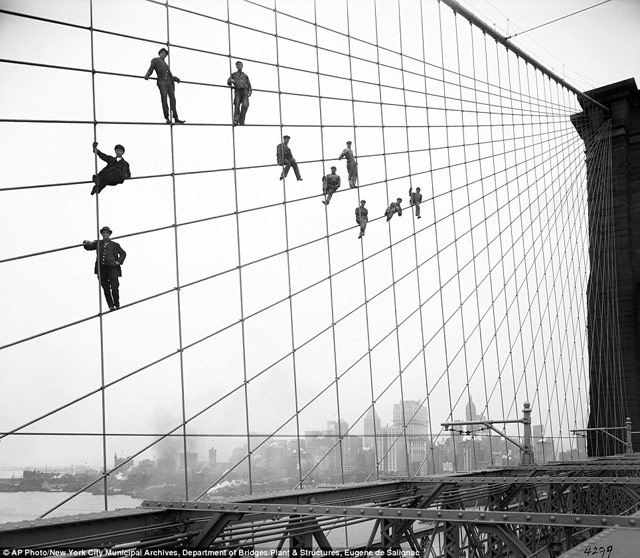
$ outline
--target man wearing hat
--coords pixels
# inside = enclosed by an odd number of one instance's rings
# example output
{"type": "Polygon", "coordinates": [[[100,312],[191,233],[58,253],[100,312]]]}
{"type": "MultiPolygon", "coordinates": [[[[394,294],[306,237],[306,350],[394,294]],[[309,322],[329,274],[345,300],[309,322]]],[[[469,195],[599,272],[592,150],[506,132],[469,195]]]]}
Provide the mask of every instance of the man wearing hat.
{"type": "Polygon", "coordinates": [[[157,77],[157,83],[160,93],[163,112],[166,122],[171,125],[171,116],[169,112],[169,107],[167,103],[168,96],[172,115],[176,124],[182,124],[185,122],[179,119],[176,107],[175,90],[174,82],[180,83],[180,79],[172,74],[165,60],[169,51],[165,48],[161,48],[158,53],[158,57],[152,59],[150,66],[143,79],[148,80],[151,73],[155,70],[157,77]]]}
{"type": "Polygon", "coordinates": [[[402,216],[402,206],[401,208],[402,198],[397,198],[396,202],[392,202],[385,212],[386,217],[388,222],[393,216],[396,212],[400,216],[402,216]]]}
{"type": "Polygon", "coordinates": [[[368,222],[368,211],[365,207],[366,201],[361,199],[359,207],[358,205],[355,210],[356,223],[360,226],[360,233],[358,239],[362,238],[365,234],[365,230],[368,222]]]}
{"type": "Polygon", "coordinates": [[[108,307],[112,311],[120,308],[119,291],[119,277],[121,277],[121,266],[126,257],[126,253],[118,243],[110,240],[112,232],[109,227],[105,226],[100,229],[102,240],[96,241],[83,240],[83,248],[88,251],[97,250],[97,254],[94,272],[98,275],[108,307]]]}
{"type": "Polygon", "coordinates": [[[126,148],[119,144],[115,145],[114,149],[117,156],[113,157],[105,154],[97,149],[98,142],[93,142],[93,151],[101,159],[107,163],[107,166],[102,169],[97,175],[93,175],[94,186],[91,191],[91,195],[99,193],[108,185],[115,185],[123,183],[124,180],[131,177],[130,168],[128,162],[122,158],[126,148]]]}
{"type": "Polygon", "coordinates": [[[338,159],[340,160],[345,158],[347,162],[348,177],[350,188],[354,188],[357,187],[357,182],[358,174],[357,163],[354,156],[353,152],[351,149],[352,141],[347,141],[346,143],[347,147],[343,150],[338,159]]]}
{"type": "Polygon", "coordinates": [[[290,168],[293,168],[295,174],[298,181],[302,180],[297,164],[294,158],[288,145],[291,136],[285,135],[282,143],[278,144],[276,153],[278,166],[279,165],[284,167],[279,180],[283,180],[287,175],[290,168]]]}
{"type": "Polygon", "coordinates": [[[330,202],[332,196],[337,190],[340,186],[341,182],[340,176],[336,175],[336,167],[332,165],[331,169],[331,173],[323,177],[323,193],[326,199],[321,202],[328,206],[330,202]]]}
{"type": "Polygon", "coordinates": [[[410,201],[410,205],[415,207],[415,214],[418,219],[422,218],[421,217],[420,208],[420,204],[422,200],[422,196],[421,191],[419,187],[417,187],[414,193],[411,185],[410,187],[409,194],[410,201]]]}
{"type": "Polygon", "coordinates": [[[245,125],[245,118],[249,105],[249,98],[252,93],[252,87],[248,75],[242,72],[243,64],[241,61],[236,61],[237,72],[232,73],[226,84],[234,88],[234,104],[233,125],[245,125]]]}

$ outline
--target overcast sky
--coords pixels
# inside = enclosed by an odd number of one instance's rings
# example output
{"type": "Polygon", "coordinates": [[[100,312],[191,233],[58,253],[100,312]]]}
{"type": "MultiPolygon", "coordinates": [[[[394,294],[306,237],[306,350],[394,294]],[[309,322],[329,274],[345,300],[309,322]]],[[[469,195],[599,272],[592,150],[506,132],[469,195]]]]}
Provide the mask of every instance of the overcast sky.
{"type": "MultiPolygon", "coordinates": [[[[321,2],[277,0],[277,20],[270,0],[253,3],[211,1],[173,0],[168,22],[165,4],[130,0],[93,0],[93,35],[83,28],[90,25],[89,3],[83,0],[0,0],[0,9],[68,22],[71,27],[0,13],[0,53],[4,82],[0,95],[0,145],[5,165],[0,180],[1,430],[8,431],[87,394],[94,394],[20,431],[43,434],[7,437],[0,444],[0,467],[103,462],[101,436],[50,436],[51,432],[100,434],[106,417],[108,464],[114,453],[130,455],[188,418],[188,431],[212,436],[188,442],[202,456],[213,445],[223,460],[251,434],[297,436],[340,417],[362,435],[364,415],[373,401],[383,424],[391,421],[391,408],[403,398],[420,400],[428,407],[434,437],[443,421],[462,417],[470,396],[484,416],[517,418],[526,398],[534,404],[534,420],[569,447],[569,428],[585,426],[587,415],[586,337],[583,293],[588,272],[581,144],[567,117],[580,109],[574,97],[543,80],[463,22],[457,23],[445,4],[402,0],[400,18],[396,2],[362,0],[321,2]],[[93,271],[94,255],[81,247],[107,224],[128,254],[121,282],[122,310],[98,318],[101,296],[93,271]],[[164,125],[155,81],[141,79],[168,35],[172,73],[182,79],[175,92],[183,128],[164,125]],[[90,147],[95,138],[110,155],[115,143],[124,143],[133,178],[94,197],[88,195],[96,163],[90,147]],[[225,83],[239,58],[254,87],[245,128],[231,128],[231,94],[225,83]],[[304,179],[279,181],[274,148],[286,132],[304,179]],[[360,189],[349,190],[344,162],[336,159],[349,139],[359,159],[360,189]],[[343,185],[327,208],[321,204],[321,177],[336,163],[343,185]],[[366,198],[370,221],[364,241],[359,243],[353,211],[366,198]],[[423,219],[416,220],[407,204],[409,186],[423,189],[423,219]],[[482,119],[486,105],[525,114],[526,118],[482,119]],[[386,223],[383,210],[401,196],[405,214],[386,223]],[[560,243],[576,260],[570,264],[557,248],[560,243]],[[116,382],[100,394],[102,382],[116,382]]],[[[632,0],[616,0],[514,39],[518,45],[582,90],[638,76],[640,6],[632,0]]],[[[507,35],[594,4],[586,1],[465,0],[463,4],[507,35]]],[[[140,458],[162,455],[164,442],[143,453],[140,458]]]]}

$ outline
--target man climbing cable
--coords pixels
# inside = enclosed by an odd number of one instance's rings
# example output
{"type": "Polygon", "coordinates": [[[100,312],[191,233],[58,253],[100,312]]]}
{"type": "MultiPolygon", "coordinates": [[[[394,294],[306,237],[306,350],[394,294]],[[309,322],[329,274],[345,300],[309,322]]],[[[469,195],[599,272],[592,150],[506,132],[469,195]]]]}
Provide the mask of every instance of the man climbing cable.
{"type": "Polygon", "coordinates": [[[98,194],[108,185],[115,185],[123,183],[127,179],[131,177],[130,168],[128,163],[123,157],[125,150],[123,146],[119,144],[115,145],[114,149],[116,156],[107,155],[97,149],[98,142],[93,142],[93,151],[101,159],[107,163],[107,166],[102,169],[97,175],[93,175],[94,186],[91,191],[91,195],[98,194]]]}

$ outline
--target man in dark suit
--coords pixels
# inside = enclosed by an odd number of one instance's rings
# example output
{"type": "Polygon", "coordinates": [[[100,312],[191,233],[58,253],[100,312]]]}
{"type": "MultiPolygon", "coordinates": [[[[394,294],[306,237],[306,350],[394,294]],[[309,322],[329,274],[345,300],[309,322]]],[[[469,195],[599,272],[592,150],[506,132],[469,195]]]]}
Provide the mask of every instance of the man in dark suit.
{"type": "Polygon", "coordinates": [[[174,83],[180,83],[180,79],[172,74],[165,60],[169,51],[165,48],[161,48],[158,53],[158,57],[152,59],[148,70],[144,77],[146,81],[155,69],[157,77],[157,83],[160,93],[163,112],[167,124],[171,124],[171,116],[169,112],[169,107],[167,103],[168,96],[172,115],[176,124],[182,124],[185,122],[179,119],[176,108],[175,89],[174,83]]]}
{"type": "Polygon", "coordinates": [[[402,200],[401,198],[397,198],[396,202],[391,202],[390,206],[386,209],[385,214],[387,219],[387,223],[393,216],[396,212],[399,216],[402,216],[402,205],[401,207],[402,200]]]}
{"type": "Polygon", "coordinates": [[[291,136],[285,135],[283,138],[283,142],[277,145],[276,152],[278,166],[279,165],[284,167],[279,180],[283,180],[287,175],[290,168],[293,168],[295,174],[298,181],[303,180],[300,174],[296,160],[293,158],[292,153],[288,145],[291,136]]]}
{"type": "Polygon", "coordinates": [[[323,177],[323,193],[326,199],[321,202],[328,206],[333,195],[339,188],[341,184],[341,180],[340,176],[336,174],[337,167],[333,166],[331,168],[331,173],[323,177]]]}
{"type": "Polygon", "coordinates": [[[119,277],[121,277],[121,266],[126,257],[126,253],[118,243],[110,240],[112,232],[110,228],[106,226],[99,230],[103,239],[99,241],[92,241],[84,240],[83,245],[84,249],[89,251],[96,250],[97,254],[94,272],[98,275],[108,307],[112,311],[120,308],[119,291],[119,277]]]}
{"type": "Polygon", "coordinates": [[[94,186],[91,191],[91,195],[99,193],[108,185],[115,185],[123,183],[124,180],[131,177],[130,168],[128,162],[122,158],[126,148],[119,144],[114,147],[116,157],[109,156],[97,149],[98,142],[93,142],[93,150],[103,161],[107,162],[107,166],[100,171],[97,175],[93,175],[94,186]]]}
{"type": "Polygon", "coordinates": [[[234,104],[233,125],[245,125],[245,116],[249,106],[249,98],[252,93],[252,87],[248,75],[242,72],[243,64],[241,61],[236,61],[237,72],[232,73],[226,84],[234,88],[234,104]]]}
{"type": "Polygon", "coordinates": [[[417,187],[414,193],[411,185],[410,187],[409,193],[410,201],[410,205],[415,207],[415,214],[418,219],[421,218],[420,205],[422,200],[422,196],[421,191],[419,187],[417,187]]]}
{"type": "Polygon", "coordinates": [[[360,233],[358,239],[362,238],[365,234],[366,227],[368,222],[368,209],[365,208],[366,200],[361,200],[360,204],[355,210],[356,223],[360,226],[360,233]]]}

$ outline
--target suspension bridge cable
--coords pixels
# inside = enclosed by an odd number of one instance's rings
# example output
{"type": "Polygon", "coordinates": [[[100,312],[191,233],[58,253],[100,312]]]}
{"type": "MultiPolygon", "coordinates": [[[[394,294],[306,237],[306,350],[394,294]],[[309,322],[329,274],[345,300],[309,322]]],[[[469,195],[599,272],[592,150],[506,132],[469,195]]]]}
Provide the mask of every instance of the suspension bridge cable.
{"type": "MultiPolygon", "coordinates": [[[[236,130],[232,128],[234,189],[235,211],[188,221],[179,219],[177,177],[221,170],[176,172],[173,126],[170,133],[173,219],[171,225],[136,231],[124,237],[172,229],[175,247],[175,286],[124,306],[129,308],[176,291],[178,349],[113,381],[105,382],[105,350],[101,349],[102,385],[1,435],[24,434],[21,430],[100,391],[103,401],[103,474],[89,486],[103,482],[107,508],[107,475],[107,443],[117,435],[106,428],[106,390],[178,354],[182,423],[132,455],[127,463],[170,436],[182,437],[185,497],[189,499],[188,440],[201,435],[194,421],[236,393],[243,393],[247,450],[217,482],[246,468],[250,493],[254,490],[257,453],[272,439],[285,437],[289,423],[296,426],[298,485],[325,467],[334,454],[340,456],[337,472],[345,482],[347,440],[353,438],[367,416],[371,416],[375,463],[369,474],[378,478],[400,451],[408,476],[417,474],[425,463],[436,471],[436,446],[444,435],[433,431],[434,401],[447,394],[451,419],[462,401],[470,405],[473,386],[484,385],[483,416],[516,414],[522,392],[533,388],[539,416],[562,446],[573,412],[582,401],[580,394],[560,401],[561,389],[573,384],[572,363],[585,349],[585,345],[569,347],[569,327],[580,330],[579,296],[569,291],[573,257],[586,267],[584,252],[571,243],[574,231],[585,231],[571,218],[586,214],[580,190],[584,176],[579,155],[581,144],[567,118],[575,112],[575,101],[544,86],[536,95],[520,81],[521,61],[507,54],[489,62],[485,35],[485,77],[476,74],[475,54],[471,75],[461,69],[462,44],[455,12],[455,64],[445,64],[443,13],[438,3],[440,64],[431,64],[425,44],[424,6],[420,3],[422,58],[408,55],[402,21],[405,7],[397,3],[400,49],[381,46],[379,12],[374,5],[375,44],[353,37],[348,20],[347,27],[351,123],[335,129],[352,129],[357,148],[371,129],[381,131],[382,152],[358,155],[372,168],[381,161],[382,173],[358,185],[373,197],[383,188],[388,203],[397,189],[424,177],[430,179],[432,194],[422,202],[429,224],[419,228],[413,214],[410,228],[391,220],[383,246],[361,242],[359,261],[334,265],[332,245],[354,227],[331,227],[326,207],[323,234],[298,245],[289,231],[293,210],[320,195],[291,198],[283,180],[283,201],[241,210],[238,182],[241,171],[273,165],[236,166],[236,130]],[[191,382],[183,352],[236,326],[241,330],[242,380],[187,414],[186,382],[191,382]],[[235,219],[237,264],[187,282],[183,281],[179,227],[226,218],[235,219]],[[239,318],[186,343],[183,337],[182,293],[189,288],[215,278],[236,275],[240,289],[239,318]],[[292,366],[293,410],[278,415],[281,427],[259,435],[253,431],[253,415],[261,408],[250,390],[257,379],[283,365],[292,366]],[[268,310],[288,304],[289,345],[250,372],[247,360],[249,342],[245,321],[266,318],[268,310]],[[338,418],[335,438],[311,466],[303,463],[301,418],[311,405],[333,390],[338,418]],[[241,216],[283,204],[285,245],[243,261],[241,216]],[[276,261],[280,255],[286,263],[287,289],[252,309],[246,307],[248,265],[276,261]],[[319,324],[320,333],[298,339],[294,297],[323,284],[329,290],[330,322],[319,324]],[[330,337],[334,370],[307,403],[297,400],[302,379],[302,348],[324,346],[330,337]],[[297,290],[293,287],[293,251],[326,243],[328,271],[297,290]],[[356,419],[343,430],[342,417],[346,408],[338,382],[357,375],[359,364],[368,362],[370,401],[345,415],[356,419]],[[364,300],[348,311],[335,305],[336,279],[361,266],[364,300]],[[340,341],[336,328],[351,323],[364,313],[365,343],[346,362],[338,356],[340,341]],[[417,471],[409,454],[414,422],[425,408],[429,416],[429,447],[417,471]],[[352,43],[374,45],[377,81],[361,81],[354,77],[353,64],[369,60],[352,55],[352,43]],[[387,87],[402,94],[403,104],[384,99],[381,71],[395,67],[382,61],[382,55],[397,55],[400,81],[387,87]],[[376,408],[385,408],[399,392],[400,425],[391,432],[379,426],[376,408]],[[379,107],[380,124],[369,124],[356,119],[356,102],[379,107]],[[401,294],[411,277],[416,277],[417,303],[409,312],[401,308],[401,294]],[[377,256],[390,261],[390,279],[367,283],[377,256]],[[419,347],[401,352],[407,325],[420,322],[419,347]],[[378,378],[379,355],[396,344],[397,364],[378,378]],[[356,99],[353,88],[357,82],[377,86],[378,101],[356,99]],[[388,151],[387,130],[403,130],[407,149],[388,151]],[[388,330],[372,330],[381,304],[391,301],[388,330]],[[410,128],[426,131],[427,149],[411,149],[410,128]],[[410,124],[409,109],[425,110],[426,128],[410,124]],[[391,171],[393,154],[407,159],[408,174],[391,171]],[[384,106],[402,107],[403,117],[399,124],[388,118],[384,106]],[[422,359],[424,389],[414,395],[417,364],[422,359]],[[527,364],[533,362],[536,371],[538,354],[543,359],[539,373],[528,379],[527,364]],[[409,88],[405,78],[417,77],[424,82],[424,90],[409,88]],[[411,243],[413,264],[401,268],[401,258],[411,243]],[[407,104],[412,93],[424,96],[424,103],[407,104]],[[411,393],[419,406],[408,408],[404,397],[411,393]],[[433,301],[438,300],[440,319],[432,320],[433,301]],[[518,83],[512,79],[511,63],[518,62],[518,83]],[[524,334],[531,336],[531,350],[525,355],[524,334]],[[546,414],[542,408],[541,385],[546,386],[546,414]],[[437,268],[437,285],[430,284],[428,274],[437,268]],[[418,62],[422,72],[413,71],[404,61],[418,62]],[[522,374],[516,375],[516,353],[522,360],[522,374]],[[461,365],[465,367],[464,382],[454,375],[461,365]],[[463,160],[456,159],[455,148],[464,150],[463,160]],[[467,289],[466,278],[473,275],[474,286],[467,289]],[[491,305],[482,300],[489,289],[491,305]],[[506,76],[499,70],[506,58],[506,76]],[[520,306],[526,290],[526,305],[520,306]]],[[[319,52],[343,53],[322,47],[318,38],[318,6],[314,5],[313,22],[284,13],[274,6],[275,33],[263,33],[275,39],[277,87],[280,136],[283,130],[282,94],[318,100],[320,123],[306,126],[319,132],[322,147],[319,161],[304,159],[303,164],[326,163],[322,99],[339,99],[322,95],[321,78],[333,75],[322,71],[319,52]],[[315,30],[316,72],[280,64],[280,51],[284,44],[309,44],[286,36],[279,24],[280,17],[308,22],[315,30]],[[315,75],[316,93],[301,94],[281,90],[280,71],[289,69],[315,75]]],[[[0,351],[98,317],[102,332],[102,301],[99,288],[99,313],[7,344],[0,351]]],[[[232,27],[251,29],[233,22],[227,1],[227,20],[212,18],[228,26],[228,54],[210,53],[232,59],[232,27]]],[[[167,43],[192,52],[208,52],[169,41],[170,14],[176,8],[165,3],[151,2],[166,9],[167,43]]],[[[93,120],[94,140],[101,123],[96,119],[95,74],[105,73],[92,62],[93,120]]],[[[0,264],[72,249],[75,245],[6,258],[0,264]]],[[[475,446],[460,450],[452,443],[454,468],[475,446]]],[[[64,183],[0,189],[0,193],[15,189],[44,188],[60,190],[64,183]]],[[[620,398],[622,382],[616,375],[609,385],[620,398]]],[[[94,28],[93,16],[88,27],[80,27],[91,34],[108,32],[94,28]]],[[[471,53],[475,53],[474,29],[471,25],[471,53]]],[[[371,219],[374,232],[383,217],[371,219]]],[[[335,200],[351,199],[348,190],[335,200]]],[[[96,201],[96,221],[102,218],[96,201]]],[[[0,119],[8,125],[18,120],[0,119]]]]}
{"type": "Polygon", "coordinates": [[[516,37],[537,29],[544,27],[551,24],[568,18],[607,3],[612,0],[604,0],[600,2],[582,9],[560,17],[546,22],[525,30],[516,33],[508,36],[504,39],[510,40],[516,37]]]}
{"type": "MultiPolygon", "coordinates": [[[[143,368],[139,370],[129,374],[128,375],[123,378],[125,378],[133,374],[146,369],[148,367],[143,367],[143,368]]],[[[172,353],[163,358],[167,358],[170,356],[177,353],[172,353]]],[[[48,413],[48,414],[43,415],[43,417],[47,416],[52,413],[48,413]]],[[[117,381],[112,382],[112,384],[118,383],[116,382],[120,380],[115,380],[117,381]]],[[[36,421],[33,421],[29,423],[27,424],[34,424],[32,423],[36,421]]],[[[164,359],[159,359],[161,360],[155,362],[159,362],[164,359]]],[[[374,297],[375,299],[375,296],[379,296],[378,295],[374,295],[374,297]]],[[[89,395],[92,393],[90,392],[88,395],[89,395]]],[[[264,370],[268,370],[268,368],[264,370]]],[[[65,406],[66,407],[61,407],[63,408],[67,407],[65,406]]],[[[481,280],[484,281],[484,280],[485,279],[481,280]]],[[[481,281],[480,285],[482,283],[481,281]]],[[[15,431],[16,430],[12,431],[15,432],[15,431]]],[[[390,332],[391,333],[393,330],[390,332]]],[[[25,426],[27,425],[22,425],[25,426]]]]}

